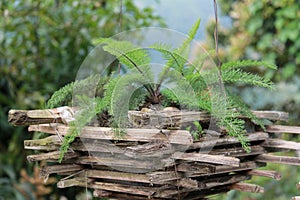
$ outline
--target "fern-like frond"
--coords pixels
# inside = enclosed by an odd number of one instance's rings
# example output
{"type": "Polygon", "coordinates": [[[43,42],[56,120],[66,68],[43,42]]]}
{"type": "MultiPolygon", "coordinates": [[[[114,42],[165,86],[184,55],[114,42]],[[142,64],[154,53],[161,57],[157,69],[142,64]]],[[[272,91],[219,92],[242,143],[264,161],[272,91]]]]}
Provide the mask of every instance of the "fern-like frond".
{"type": "Polygon", "coordinates": [[[102,41],[102,44],[104,44],[103,49],[113,55],[116,56],[119,61],[131,69],[139,69],[140,66],[145,66],[149,64],[150,62],[150,58],[148,54],[145,50],[140,47],[136,46],[130,42],[126,41],[117,41],[110,38],[109,38],[102,41]]]}
{"type": "Polygon", "coordinates": [[[64,154],[68,151],[71,144],[75,139],[81,132],[84,127],[85,126],[95,117],[97,113],[96,112],[95,105],[100,103],[97,101],[103,101],[99,98],[92,99],[83,96],[79,98],[82,99],[81,106],[82,106],[81,110],[77,112],[75,117],[75,121],[72,121],[69,125],[69,129],[67,133],[64,137],[63,139],[63,143],[60,148],[60,153],[59,162],[63,161],[64,154]]]}
{"type": "Polygon", "coordinates": [[[262,61],[248,60],[244,60],[240,61],[233,61],[227,62],[223,64],[222,64],[221,68],[222,70],[229,69],[234,69],[246,67],[256,67],[261,66],[273,69],[277,69],[277,66],[273,64],[271,64],[267,62],[262,61]]]}
{"type": "Polygon", "coordinates": [[[257,118],[257,116],[253,114],[253,113],[250,109],[243,101],[240,97],[232,95],[228,95],[229,99],[230,100],[232,105],[238,110],[241,115],[242,116],[246,117],[252,121],[256,124],[260,126],[264,131],[265,129],[265,127],[263,121],[261,119],[257,118]]]}
{"type": "Polygon", "coordinates": [[[64,105],[66,105],[66,102],[70,102],[71,98],[72,98],[72,94],[74,85],[74,82],[68,84],[56,91],[55,91],[51,97],[47,102],[46,107],[49,108],[53,108],[58,107],[64,105]]]}
{"type": "Polygon", "coordinates": [[[200,25],[201,20],[199,18],[193,25],[189,32],[186,40],[182,42],[182,43],[179,48],[175,49],[175,52],[178,54],[184,54],[187,49],[192,41],[195,37],[200,25]]]}
{"type": "Polygon", "coordinates": [[[239,69],[225,69],[227,70],[222,70],[222,78],[225,84],[226,83],[239,83],[237,82],[248,84],[255,86],[268,88],[271,89],[273,88],[273,83],[269,80],[257,75],[247,72],[245,72],[239,69]]]}

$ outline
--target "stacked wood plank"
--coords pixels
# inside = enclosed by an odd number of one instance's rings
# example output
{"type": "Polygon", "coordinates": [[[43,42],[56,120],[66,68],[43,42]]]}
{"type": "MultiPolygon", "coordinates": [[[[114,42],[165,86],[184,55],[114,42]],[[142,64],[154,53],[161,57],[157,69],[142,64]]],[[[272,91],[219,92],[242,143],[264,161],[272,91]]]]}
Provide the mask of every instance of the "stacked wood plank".
{"type": "MultiPolygon", "coordinates": [[[[239,140],[220,133],[212,133],[205,129],[206,136],[195,141],[189,131],[175,129],[179,125],[195,121],[202,123],[209,123],[210,117],[207,113],[174,111],[170,112],[156,112],[144,113],[132,110],[128,114],[132,126],[126,130],[126,134],[122,137],[116,137],[114,129],[106,127],[85,126],[80,135],[72,144],[61,163],[58,162],[62,140],[69,130],[68,122],[72,120],[77,110],[67,107],[48,110],[10,110],[9,115],[9,122],[15,125],[29,125],[29,132],[39,131],[46,134],[45,138],[24,141],[24,149],[36,150],[34,154],[27,157],[28,161],[47,161],[47,166],[41,166],[41,176],[45,178],[53,174],[58,174],[64,177],[56,184],[60,188],[78,186],[94,189],[94,196],[124,199],[204,199],[211,195],[226,192],[230,190],[238,190],[250,192],[264,192],[264,188],[257,185],[243,182],[254,176],[262,176],[278,180],[282,177],[279,172],[258,169],[269,163],[273,163],[293,165],[300,165],[300,158],[274,155],[273,152],[290,151],[300,151],[300,143],[280,139],[275,136],[281,133],[300,134],[300,127],[269,124],[264,131],[253,123],[247,137],[250,143],[251,152],[246,152],[240,145],[239,140]]],[[[269,111],[252,111],[256,116],[270,122],[287,121],[288,113],[269,111]]]]}

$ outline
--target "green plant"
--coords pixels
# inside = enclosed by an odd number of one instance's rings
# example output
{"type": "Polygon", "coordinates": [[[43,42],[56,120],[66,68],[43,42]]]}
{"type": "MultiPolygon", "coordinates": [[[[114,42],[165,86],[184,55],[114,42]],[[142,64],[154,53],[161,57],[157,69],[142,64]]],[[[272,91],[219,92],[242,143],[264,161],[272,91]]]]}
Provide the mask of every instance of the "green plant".
{"type": "Polygon", "coordinates": [[[201,135],[205,133],[201,125],[198,121],[194,121],[193,123],[194,129],[192,129],[192,126],[189,126],[185,129],[190,132],[193,137],[194,140],[199,140],[201,136],[201,135]]]}
{"type": "MultiPolygon", "coordinates": [[[[109,81],[105,84],[98,84],[99,88],[103,88],[104,92],[95,98],[79,97],[82,109],[80,114],[72,124],[61,148],[61,155],[60,160],[62,160],[64,154],[68,149],[70,144],[80,132],[85,125],[96,115],[105,112],[107,112],[111,120],[111,126],[120,130],[127,125],[127,111],[128,107],[138,109],[143,103],[155,105],[172,105],[182,109],[190,109],[203,110],[209,112],[215,118],[217,125],[221,128],[226,130],[227,134],[236,137],[240,142],[244,149],[249,151],[248,142],[245,136],[244,121],[238,117],[244,114],[258,123],[260,122],[243,103],[238,99],[230,95],[221,96],[218,92],[213,94],[209,88],[223,80],[224,83],[244,83],[267,88],[272,88],[272,83],[268,80],[253,74],[242,71],[242,67],[248,67],[261,65],[275,69],[276,67],[261,61],[255,61],[249,60],[225,63],[219,68],[216,67],[210,70],[202,70],[206,56],[199,56],[195,62],[188,62],[190,50],[190,45],[199,27],[200,21],[199,19],[192,28],[184,42],[178,48],[174,49],[167,45],[163,44],[153,44],[149,48],[161,53],[167,61],[159,76],[157,81],[154,81],[154,76],[150,66],[151,57],[147,49],[141,48],[127,41],[117,41],[110,38],[98,40],[99,44],[102,44],[105,51],[117,57],[118,60],[129,72],[123,75],[114,74],[108,77],[109,81]],[[177,85],[173,89],[163,87],[165,82],[173,82],[177,85]],[[135,93],[140,93],[143,98],[138,100],[131,100],[135,93]],[[134,83],[135,87],[131,87],[134,83]]],[[[79,86],[85,82],[80,80],[54,93],[54,96],[57,98],[66,96],[66,88],[71,88],[73,84],[79,86]]],[[[47,105],[56,106],[60,105],[55,103],[55,98],[52,98],[47,105]]],[[[195,123],[199,133],[202,133],[201,126],[195,123]]],[[[221,88],[214,88],[217,90],[223,89],[221,88]]],[[[67,90],[69,94],[73,91],[67,90]]]]}

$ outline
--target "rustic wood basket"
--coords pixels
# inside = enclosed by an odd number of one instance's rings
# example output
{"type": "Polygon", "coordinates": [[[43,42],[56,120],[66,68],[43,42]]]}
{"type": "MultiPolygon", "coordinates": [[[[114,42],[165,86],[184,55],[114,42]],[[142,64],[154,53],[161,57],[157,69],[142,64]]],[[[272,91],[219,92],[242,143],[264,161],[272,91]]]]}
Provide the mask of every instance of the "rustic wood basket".
{"type": "Polygon", "coordinates": [[[247,135],[251,145],[251,152],[247,153],[241,146],[237,139],[224,135],[208,139],[209,131],[205,131],[207,136],[195,141],[188,130],[174,130],[154,128],[152,123],[159,122],[160,127],[188,122],[197,121],[201,123],[207,123],[211,117],[206,113],[173,111],[163,112],[152,112],[146,113],[138,111],[129,111],[128,116],[137,127],[128,128],[124,137],[116,138],[113,128],[89,126],[85,127],[79,137],[72,144],[70,150],[66,153],[63,161],[58,163],[62,139],[69,129],[67,116],[75,110],[67,107],[53,109],[37,110],[9,110],[9,122],[15,125],[29,125],[28,130],[42,132],[47,134],[46,138],[31,140],[24,140],[25,149],[35,150],[36,154],[26,156],[29,161],[46,161],[47,165],[41,167],[41,176],[45,178],[52,174],[58,174],[64,177],[56,184],[60,188],[78,186],[94,189],[93,196],[123,199],[204,199],[210,195],[226,192],[230,190],[238,190],[250,192],[264,192],[264,188],[255,184],[243,183],[253,176],[261,176],[273,178],[278,180],[282,177],[278,172],[257,169],[269,163],[273,163],[293,165],[300,165],[299,157],[276,156],[271,153],[287,150],[300,150],[300,143],[273,138],[279,133],[300,134],[300,127],[279,125],[274,125],[274,123],[288,120],[288,114],[283,112],[267,111],[252,111],[257,117],[273,123],[266,126],[266,131],[262,131],[258,126],[250,122],[250,128],[247,135]],[[200,149],[212,149],[205,153],[200,149]]]}

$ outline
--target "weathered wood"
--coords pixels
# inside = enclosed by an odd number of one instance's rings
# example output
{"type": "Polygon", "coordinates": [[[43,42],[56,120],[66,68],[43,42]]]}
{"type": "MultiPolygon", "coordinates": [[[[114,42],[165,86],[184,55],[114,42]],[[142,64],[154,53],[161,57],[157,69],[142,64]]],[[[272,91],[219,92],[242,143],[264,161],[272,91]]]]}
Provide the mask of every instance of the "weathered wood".
{"type": "Polygon", "coordinates": [[[278,125],[270,125],[266,126],[266,128],[267,132],[276,133],[287,133],[296,134],[300,134],[300,127],[298,126],[294,126],[278,125]]]}
{"type": "Polygon", "coordinates": [[[230,189],[235,190],[243,191],[243,192],[260,193],[264,193],[264,188],[260,186],[254,184],[244,183],[236,183],[232,185],[231,184],[230,189]]]}
{"type": "MultiPolygon", "coordinates": [[[[128,112],[129,121],[136,127],[141,127],[145,126],[156,127],[158,126],[163,127],[178,127],[184,123],[197,121],[208,122],[211,118],[210,114],[206,112],[190,111],[160,111],[150,112],[132,111],[128,112]]],[[[65,106],[59,108],[39,110],[10,110],[8,116],[9,122],[15,125],[26,125],[41,124],[57,122],[60,123],[68,123],[74,120],[74,114],[77,109],[65,106]]],[[[283,112],[271,111],[251,111],[259,118],[269,119],[271,120],[288,121],[288,113],[283,112]]]]}
{"type": "Polygon", "coordinates": [[[292,141],[287,141],[279,139],[267,139],[266,141],[262,143],[263,148],[264,147],[271,148],[283,149],[292,150],[300,150],[300,143],[292,141]]]}
{"type": "MultiPolygon", "coordinates": [[[[216,146],[228,145],[233,144],[239,144],[240,142],[237,138],[226,136],[227,137],[220,138],[206,139],[208,140],[203,139],[200,141],[194,142],[191,146],[190,144],[189,149],[199,149],[203,148],[204,149],[216,146]]],[[[249,142],[259,141],[263,141],[269,137],[268,133],[262,132],[254,132],[256,133],[252,133],[246,136],[249,142]]]]}
{"type": "Polygon", "coordinates": [[[237,158],[227,156],[217,155],[213,155],[198,153],[185,153],[177,152],[172,155],[172,158],[181,160],[192,161],[202,162],[218,164],[233,166],[239,166],[240,160],[237,158]]]}
{"type": "Polygon", "coordinates": [[[156,183],[171,181],[179,179],[185,176],[180,172],[172,171],[153,171],[155,172],[150,172],[146,173],[147,176],[151,182],[156,183]]]}
{"type": "Polygon", "coordinates": [[[280,173],[276,171],[266,170],[250,170],[252,171],[248,171],[247,174],[257,176],[261,176],[276,179],[274,180],[279,180],[281,179],[281,175],[280,173]]]}
{"type": "MultiPolygon", "coordinates": [[[[117,138],[113,128],[103,127],[94,127],[86,126],[80,134],[80,138],[92,139],[113,140],[127,141],[148,142],[155,142],[159,141],[163,142],[167,142],[175,144],[179,144],[188,145],[193,143],[192,137],[189,131],[183,130],[168,130],[148,129],[126,129],[126,134],[122,138],[117,138]]],[[[53,134],[56,134],[56,130],[62,135],[66,135],[70,127],[63,125],[58,125],[55,130],[51,125],[47,124],[43,124],[39,125],[33,125],[29,126],[29,131],[35,131],[53,134]]]]}
{"type": "Polygon", "coordinates": [[[65,106],[66,107],[61,107],[52,109],[34,110],[10,110],[8,114],[8,122],[12,124],[17,126],[26,125],[42,124],[49,123],[66,123],[66,124],[73,120],[75,110],[76,109],[65,106]]]}
{"type": "Polygon", "coordinates": [[[147,170],[145,171],[153,170],[151,171],[162,169],[165,167],[169,167],[174,165],[174,161],[171,159],[164,159],[150,160],[146,160],[142,161],[142,160],[127,159],[123,157],[120,157],[122,158],[110,156],[112,157],[99,157],[85,156],[81,156],[74,160],[74,163],[79,164],[83,164],[102,165],[107,166],[119,169],[120,168],[127,168],[131,170],[131,172],[135,172],[138,173],[138,170],[147,170]]]}
{"type": "Polygon", "coordinates": [[[57,174],[72,173],[85,169],[85,167],[80,165],[72,164],[60,164],[62,165],[58,165],[44,166],[42,167],[40,173],[41,177],[46,177],[50,175],[51,174],[57,174]]]}
{"type": "Polygon", "coordinates": [[[146,128],[165,127],[174,127],[178,128],[183,124],[189,122],[199,121],[204,122],[208,122],[211,118],[210,114],[206,112],[187,111],[167,112],[162,111],[156,112],[155,111],[151,112],[132,111],[128,111],[128,116],[129,120],[134,127],[146,128]]]}
{"type": "Polygon", "coordinates": [[[293,165],[300,166],[300,158],[298,157],[279,156],[264,154],[256,157],[255,160],[259,162],[270,163],[285,164],[289,165],[293,165]]]}
{"type": "MultiPolygon", "coordinates": [[[[97,198],[106,198],[108,197],[113,199],[128,200],[149,200],[149,198],[144,196],[140,196],[133,194],[129,194],[113,192],[108,191],[104,190],[95,189],[93,192],[93,196],[97,198]]],[[[150,198],[154,200],[163,200],[160,198],[152,198],[154,197],[150,198]]]]}
{"type": "Polygon", "coordinates": [[[58,188],[65,188],[75,186],[85,187],[87,186],[90,188],[104,190],[109,191],[126,193],[130,194],[141,195],[149,197],[153,195],[158,189],[157,187],[134,186],[127,187],[129,185],[125,185],[113,183],[109,183],[97,181],[94,180],[86,177],[78,177],[76,178],[64,180],[60,180],[57,184],[58,188]]]}
{"type": "MultiPolygon", "coordinates": [[[[163,127],[180,127],[183,123],[198,121],[203,122],[207,122],[211,119],[211,115],[206,112],[191,111],[163,112],[165,111],[154,112],[149,112],[133,111],[129,111],[128,114],[130,122],[136,127],[154,127],[158,126],[163,127]]],[[[254,115],[255,115],[259,118],[273,120],[284,121],[288,121],[288,113],[275,111],[252,111],[254,115]]],[[[243,116],[240,117],[244,118],[243,116]]]]}
{"type": "Polygon", "coordinates": [[[288,121],[289,117],[289,114],[285,112],[275,111],[252,111],[255,116],[261,119],[267,119],[277,121],[288,121]]]}
{"type": "Polygon", "coordinates": [[[25,149],[38,150],[45,150],[50,151],[59,150],[60,147],[62,143],[62,141],[60,137],[56,135],[55,135],[44,138],[32,140],[24,140],[24,147],[25,149]]]}
{"type": "Polygon", "coordinates": [[[243,157],[256,155],[263,154],[265,152],[264,148],[258,145],[254,145],[256,146],[249,146],[250,150],[250,152],[247,152],[244,148],[240,147],[229,148],[217,149],[213,149],[209,154],[215,155],[219,155],[235,157],[243,157]]]}
{"type": "Polygon", "coordinates": [[[224,177],[220,177],[206,180],[207,181],[203,181],[203,184],[199,183],[199,185],[203,186],[203,189],[208,189],[210,188],[222,186],[232,184],[243,181],[248,180],[252,177],[245,175],[228,175],[224,177]]]}
{"type": "MultiPolygon", "coordinates": [[[[31,155],[27,156],[27,160],[31,162],[38,161],[50,161],[57,162],[59,158],[60,154],[60,151],[54,151],[52,152],[42,153],[34,155],[31,155]]],[[[68,160],[72,158],[75,158],[80,156],[80,154],[76,152],[68,152],[66,153],[65,154],[63,160],[68,160]]]]}
{"type": "Polygon", "coordinates": [[[86,176],[90,178],[98,178],[114,180],[125,181],[131,182],[146,183],[150,183],[148,184],[154,183],[147,175],[143,174],[138,174],[122,172],[115,171],[111,171],[93,170],[87,170],[86,172],[86,176]]]}

